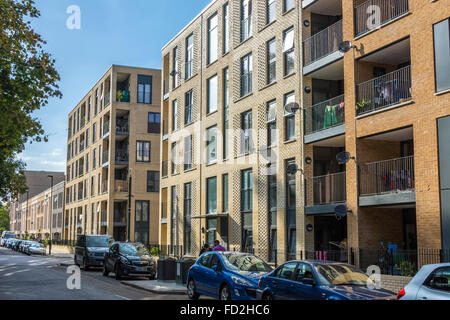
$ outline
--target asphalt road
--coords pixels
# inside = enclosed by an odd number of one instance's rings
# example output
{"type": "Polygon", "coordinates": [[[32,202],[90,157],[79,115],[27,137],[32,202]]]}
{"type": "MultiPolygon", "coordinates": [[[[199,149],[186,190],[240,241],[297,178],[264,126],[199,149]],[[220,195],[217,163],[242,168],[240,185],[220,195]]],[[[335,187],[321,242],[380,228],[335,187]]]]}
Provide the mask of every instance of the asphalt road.
{"type": "Polygon", "coordinates": [[[57,265],[66,262],[72,262],[73,259],[36,256],[28,256],[0,247],[0,300],[186,300],[188,296],[182,295],[160,295],[126,286],[115,280],[113,276],[103,277],[101,271],[81,271],[81,290],[69,290],[66,283],[70,275],[66,273],[68,267],[62,267],[57,265]]]}

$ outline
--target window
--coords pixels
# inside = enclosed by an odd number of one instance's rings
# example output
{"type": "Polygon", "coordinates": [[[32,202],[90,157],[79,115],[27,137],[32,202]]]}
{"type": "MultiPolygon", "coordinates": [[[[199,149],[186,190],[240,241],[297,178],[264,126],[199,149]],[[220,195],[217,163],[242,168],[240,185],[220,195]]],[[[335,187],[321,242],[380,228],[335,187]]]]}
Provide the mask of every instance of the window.
{"type": "Polygon", "coordinates": [[[184,203],[183,207],[184,217],[184,228],[183,233],[184,233],[183,237],[184,241],[185,254],[189,254],[192,253],[191,250],[191,223],[192,201],[192,184],[187,182],[184,186],[184,203]]]}
{"type": "Polygon", "coordinates": [[[192,169],[192,135],[184,138],[184,169],[185,171],[188,170],[192,169]]]}
{"type": "Polygon", "coordinates": [[[267,60],[268,58],[267,64],[268,68],[267,73],[267,83],[269,84],[273,83],[276,79],[276,39],[274,38],[267,43],[267,60]]]}
{"type": "Polygon", "coordinates": [[[223,213],[227,213],[229,210],[229,203],[228,205],[229,197],[229,191],[228,174],[224,174],[222,177],[222,202],[223,200],[222,206],[223,210],[222,208],[223,213]]]}
{"type": "Polygon", "coordinates": [[[92,143],[94,144],[96,141],[96,134],[97,132],[96,127],[96,123],[94,123],[92,129],[92,143]]]}
{"type": "Polygon", "coordinates": [[[190,124],[192,121],[192,114],[193,96],[193,90],[191,90],[185,93],[185,104],[184,123],[185,125],[190,124]]]}
{"type": "Polygon", "coordinates": [[[143,244],[149,244],[149,207],[150,205],[149,201],[136,201],[135,206],[135,237],[134,241],[139,242],[143,244]]]}
{"type": "Polygon", "coordinates": [[[252,178],[252,170],[250,169],[248,170],[242,171],[241,182],[241,211],[245,212],[252,211],[252,203],[253,205],[252,196],[253,183],[252,178]]]}
{"type": "Polygon", "coordinates": [[[86,148],[89,147],[89,128],[87,128],[86,131],[86,139],[85,137],[86,144],[86,148]]]}
{"type": "Polygon", "coordinates": [[[151,104],[152,88],[152,76],[150,76],[138,75],[138,97],[137,102],[140,103],[147,104],[151,104]]]}
{"type": "Polygon", "coordinates": [[[228,52],[229,50],[229,5],[230,4],[226,3],[223,8],[223,52],[224,54],[228,52]]]}
{"type": "Polygon", "coordinates": [[[270,230],[269,239],[269,257],[272,262],[276,261],[277,239],[277,186],[276,165],[272,163],[268,170],[269,170],[268,175],[268,189],[269,187],[268,193],[269,195],[268,200],[269,220],[268,222],[270,230]]]}
{"type": "Polygon", "coordinates": [[[297,267],[297,269],[295,281],[300,282],[304,281],[302,280],[305,279],[314,279],[314,274],[311,266],[304,263],[299,263],[297,267]]]}
{"type": "Polygon", "coordinates": [[[173,53],[172,58],[173,56],[172,63],[172,74],[173,72],[172,80],[173,80],[172,84],[173,88],[177,88],[179,84],[179,79],[178,60],[178,47],[176,47],[173,49],[173,53]]]}
{"type": "Polygon", "coordinates": [[[95,192],[95,176],[92,176],[91,179],[91,188],[90,186],[91,193],[91,197],[94,196],[95,192]]]}
{"type": "Polygon", "coordinates": [[[282,279],[291,280],[293,276],[297,263],[295,262],[292,262],[288,263],[278,269],[275,274],[276,277],[282,279]]]}
{"type": "MultiPolygon", "coordinates": [[[[289,141],[295,139],[295,114],[291,113],[286,113],[286,110],[285,112],[285,141],[289,141]]],[[[284,104],[285,108],[288,104],[296,102],[295,101],[295,94],[296,93],[293,92],[286,94],[284,98],[284,104]]]]}
{"type": "MultiPolygon", "coordinates": [[[[291,175],[291,174],[286,173],[286,232],[287,236],[288,256],[287,255],[288,260],[294,260],[296,257],[296,179],[295,174],[291,175]]],[[[285,168],[292,164],[295,164],[295,159],[290,159],[285,162],[285,168]]]]}
{"type": "Polygon", "coordinates": [[[223,90],[224,108],[224,119],[223,140],[223,158],[226,159],[228,158],[228,141],[229,119],[229,69],[225,68],[223,72],[224,86],[223,90]]]}
{"type": "Polygon", "coordinates": [[[250,37],[252,33],[252,22],[251,15],[252,13],[251,0],[241,0],[241,42],[244,41],[250,37]]]}
{"type": "Polygon", "coordinates": [[[89,96],[88,101],[88,105],[87,118],[87,122],[89,122],[91,118],[91,96],[89,96]]]}
{"type": "Polygon", "coordinates": [[[217,60],[218,56],[218,18],[217,14],[214,14],[213,16],[208,19],[208,49],[207,64],[211,64],[213,62],[217,60]]]}
{"type": "Polygon", "coordinates": [[[245,96],[252,92],[252,54],[248,54],[241,59],[241,90],[241,97],[245,96]]]}
{"type": "Polygon", "coordinates": [[[98,112],[98,87],[95,91],[95,108],[94,112],[96,116],[98,112]]]}
{"type": "Polygon", "coordinates": [[[172,246],[172,251],[175,245],[176,225],[178,206],[178,201],[176,193],[176,186],[172,186],[171,189],[171,228],[170,243],[172,246]]]}
{"type": "Polygon", "coordinates": [[[86,162],[85,168],[87,174],[89,171],[89,153],[86,154],[86,159],[85,164],[86,162]]]}
{"type": "Polygon", "coordinates": [[[207,157],[207,164],[210,164],[216,161],[217,161],[217,126],[214,126],[207,129],[207,157]]]}
{"type": "Polygon", "coordinates": [[[93,151],[93,169],[96,169],[97,157],[97,151],[96,147],[93,151]]]}
{"type": "Polygon", "coordinates": [[[447,268],[441,268],[435,271],[426,285],[428,287],[435,290],[439,290],[443,291],[450,292],[450,268],[446,267],[447,268]]]}
{"type": "Polygon", "coordinates": [[[436,91],[439,92],[444,91],[450,88],[450,19],[447,19],[433,26],[434,34],[435,67],[436,87],[436,91]]]}
{"type": "Polygon", "coordinates": [[[161,132],[161,118],[160,113],[156,113],[150,112],[148,114],[148,133],[155,134],[160,134],[161,132]]]}
{"type": "Polygon", "coordinates": [[[139,162],[150,162],[150,142],[148,141],[137,141],[137,156],[136,161],[139,162]]]}
{"type": "Polygon", "coordinates": [[[172,131],[176,131],[178,128],[178,101],[176,100],[175,99],[172,103],[172,131]]]}
{"type": "Polygon", "coordinates": [[[217,212],[217,179],[218,178],[214,177],[212,178],[208,178],[207,181],[207,214],[216,214],[217,212]]]}
{"type": "Polygon", "coordinates": [[[252,140],[251,142],[252,136],[251,138],[252,132],[252,111],[250,110],[241,115],[241,131],[242,129],[241,138],[241,154],[247,154],[251,152],[252,148],[252,140]]]}
{"type": "Polygon", "coordinates": [[[218,97],[218,90],[217,75],[215,75],[207,80],[207,114],[213,113],[213,112],[217,111],[218,97]]]}
{"type": "Polygon", "coordinates": [[[159,171],[147,171],[147,192],[152,193],[158,193],[159,191],[160,183],[159,179],[160,175],[159,171]]]}
{"type": "Polygon", "coordinates": [[[275,0],[266,0],[267,2],[267,24],[268,24],[274,21],[276,16],[276,4],[275,0]]]}
{"type": "Polygon", "coordinates": [[[194,48],[194,37],[192,33],[191,35],[186,38],[186,51],[185,58],[186,56],[185,67],[185,78],[186,80],[192,77],[193,75],[193,68],[194,48]]]}
{"type": "Polygon", "coordinates": [[[276,104],[276,100],[274,100],[267,103],[267,134],[268,132],[267,139],[267,145],[268,147],[272,147],[277,145],[277,138],[276,117],[277,113],[276,104]]]}
{"type": "Polygon", "coordinates": [[[284,0],[284,10],[283,12],[285,13],[289,11],[294,8],[294,0],[284,0]]]}
{"type": "Polygon", "coordinates": [[[172,175],[177,173],[177,165],[176,167],[177,161],[177,145],[176,143],[172,143],[172,149],[171,166],[171,173],[172,175]]]}
{"type": "Polygon", "coordinates": [[[284,75],[286,76],[292,74],[294,71],[294,64],[295,66],[294,59],[295,59],[294,54],[294,28],[292,27],[284,32],[283,43],[284,65],[284,75]]]}

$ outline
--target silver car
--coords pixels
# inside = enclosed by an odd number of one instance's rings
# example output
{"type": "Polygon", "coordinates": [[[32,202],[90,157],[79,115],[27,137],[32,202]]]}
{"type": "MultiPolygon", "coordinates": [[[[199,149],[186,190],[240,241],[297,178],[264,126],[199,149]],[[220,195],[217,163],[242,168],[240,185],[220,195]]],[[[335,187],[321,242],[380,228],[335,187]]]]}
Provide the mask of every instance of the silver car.
{"type": "Polygon", "coordinates": [[[445,263],[443,264],[427,265],[423,267],[405,288],[400,291],[397,297],[398,300],[450,300],[450,263],[445,263]]]}
{"type": "Polygon", "coordinates": [[[46,255],[46,249],[43,244],[35,242],[33,242],[27,247],[27,251],[26,253],[30,255],[46,255]]]}

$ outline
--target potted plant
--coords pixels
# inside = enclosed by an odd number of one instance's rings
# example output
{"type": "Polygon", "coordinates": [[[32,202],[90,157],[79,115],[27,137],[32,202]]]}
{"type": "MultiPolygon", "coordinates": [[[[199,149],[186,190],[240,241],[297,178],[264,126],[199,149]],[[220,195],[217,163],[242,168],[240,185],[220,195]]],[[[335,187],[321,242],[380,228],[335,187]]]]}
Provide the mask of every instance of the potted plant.
{"type": "Polygon", "coordinates": [[[362,109],[363,110],[367,107],[371,105],[372,105],[372,101],[371,100],[367,100],[363,99],[363,101],[359,102],[356,103],[356,111],[358,111],[362,109]]]}

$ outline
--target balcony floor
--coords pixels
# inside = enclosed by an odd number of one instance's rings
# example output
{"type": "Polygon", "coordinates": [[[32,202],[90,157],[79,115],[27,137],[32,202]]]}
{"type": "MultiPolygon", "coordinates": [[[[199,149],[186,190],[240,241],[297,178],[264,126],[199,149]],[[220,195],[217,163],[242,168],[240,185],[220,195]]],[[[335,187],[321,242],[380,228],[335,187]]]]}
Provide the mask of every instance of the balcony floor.
{"type": "Polygon", "coordinates": [[[399,205],[403,205],[412,204],[416,202],[416,193],[413,191],[405,191],[407,192],[391,193],[383,194],[379,195],[365,196],[359,196],[359,207],[369,207],[399,205]]]}
{"type": "Polygon", "coordinates": [[[317,142],[331,138],[342,135],[346,133],[346,129],[345,124],[341,124],[341,125],[333,127],[306,135],[305,135],[304,139],[304,143],[306,144],[310,144],[316,142],[317,142]]]}
{"type": "Polygon", "coordinates": [[[319,205],[309,206],[305,207],[305,215],[310,216],[324,215],[335,214],[335,208],[342,205],[346,205],[346,201],[341,203],[337,203],[325,205],[319,205]]]}

